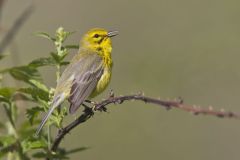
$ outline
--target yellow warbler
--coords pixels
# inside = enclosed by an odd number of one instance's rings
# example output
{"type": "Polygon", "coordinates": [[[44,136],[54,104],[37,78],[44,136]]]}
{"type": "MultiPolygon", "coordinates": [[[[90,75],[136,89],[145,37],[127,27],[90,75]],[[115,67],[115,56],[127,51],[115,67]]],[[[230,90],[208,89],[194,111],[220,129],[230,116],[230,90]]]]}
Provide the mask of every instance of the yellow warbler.
{"type": "Polygon", "coordinates": [[[73,58],[62,74],[57,84],[51,106],[48,112],[44,117],[36,132],[37,136],[51,114],[64,100],[68,98],[70,105],[69,111],[71,114],[74,113],[87,98],[92,98],[104,91],[109,83],[111,78],[112,64],[111,52],[112,50],[111,37],[116,36],[118,32],[116,31],[111,31],[109,32],[104,29],[96,28],[92,29],[85,34],[80,43],[80,48],[78,53],[73,58]]]}

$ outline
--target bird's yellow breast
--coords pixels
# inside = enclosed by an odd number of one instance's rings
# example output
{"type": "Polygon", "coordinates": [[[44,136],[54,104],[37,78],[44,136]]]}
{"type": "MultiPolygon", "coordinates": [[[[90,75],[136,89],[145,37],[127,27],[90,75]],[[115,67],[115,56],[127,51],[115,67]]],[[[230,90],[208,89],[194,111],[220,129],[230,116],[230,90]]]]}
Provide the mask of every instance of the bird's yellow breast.
{"type": "Polygon", "coordinates": [[[110,82],[111,78],[112,66],[112,62],[111,53],[112,49],[111,42],[110,38],[106,38],[99,44],[95,46],[89,46],[91,50],[92,50],[99,55],[102,59],[104,67],[104,70],[102,75],[97,84],[95,88],[89,97],[90,98],[92,98],[96,96],[105,90],[110,82]]]}
{"type": "Polygon", "coordinates": [[[97,85],[92,93],[91,92],[90,98],[92,98],[96,96],[105,90],[110,82],[111,78],[111,68],[107,67],[106,66],[102,75],[97,84],[97,85]]]}
{"type": "Polygon", "coordinates": [[[104,65],[104,69],[103,73],[96,86],[93,92],[91,93],[90,98],[92,98],[96,96],[105,90],[110,82],[111,78],[112,66],[111,49],[112,50],[111,46],[106,47],[108,48],[103,48],[102,52],[98,52],[98,53],[102,58],[104,65]]]}

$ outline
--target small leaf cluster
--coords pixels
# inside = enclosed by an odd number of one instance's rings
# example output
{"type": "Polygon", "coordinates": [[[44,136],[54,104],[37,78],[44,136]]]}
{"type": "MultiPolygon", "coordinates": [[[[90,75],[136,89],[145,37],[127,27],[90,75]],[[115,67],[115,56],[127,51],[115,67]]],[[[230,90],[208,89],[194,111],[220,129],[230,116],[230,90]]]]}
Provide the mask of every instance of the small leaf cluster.
{"type": "MultiPolygon", "coordinates": [[[[0,84],[7,73],[14,79],[22,82],[20,86],[16,87],[10,86],[4,86],[0,85],[0,107],[2,107],[7,118],[4,122],[0,122],[0,159],[4,157],[8,159],[22,159],[26,160],[34,158],[49,158],[68,159],[67,155],[75,152],[84,150],[87,148],[78,148],[67,152],[64,148],[60,149],[55,153],[51,153],[49,150],[49,144],[51,140],[45,131],[38,137],[34,136],[37,127],[41,120],[40,113],[45,112],[49,109],[54,92],[54,89],[48,87],[44,82],[39,69],[41,67],[52,67],[56,68],[56,80],[59,80],[61,67],[68,64],[70,62],[65,61],[65,57],[69,54],[70,49],[78,49],[78,45],[65,45],[66,39],[74,32],[67,32],[61,27],[56,30],[55,36],[51,36],[43,31],[36,34],[49,40],[55,45],[55,51],[49,53],[49,57],[41,57],[31,61],[28,65],[16,66],[0,70],[0,84]],[[22,116],[23,109],[26,116],[22,116]]],[[[64,106],[63,109],[54,112],[47,124],[49,125],[53,124],[60,128],[64,117],[68,113],[64,106]]],[[[3,60],[5,56],[0,54],[0,60],[3,60]]]]}

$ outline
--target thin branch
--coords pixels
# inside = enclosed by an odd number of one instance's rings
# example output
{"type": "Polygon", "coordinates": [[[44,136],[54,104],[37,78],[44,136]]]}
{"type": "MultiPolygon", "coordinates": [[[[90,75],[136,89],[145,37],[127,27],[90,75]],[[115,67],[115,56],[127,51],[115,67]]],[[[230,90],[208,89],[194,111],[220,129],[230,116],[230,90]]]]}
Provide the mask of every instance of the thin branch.
{"type": "Polygon", "coordinates": [[[94,112],[90,109],[85,109],[82,115],[81,115],[75,120],[68,125],[64,128],[59,130],[57,135],[56,138],[55,138],[51,148],[51,151],[55,152],[57,149],[60,143],[66,134],[68,133],[77,126],[82,123],[86,121],[93,116],[94,112]]]}
{"type": "Polygon", "coordinates": [[[30,15],[32,13],[33,9],[33,5],[31,5],[27,7],[23,12],[16,20],[13,25],[7,33],[0,44],[0,54],[2,54],[2,53],[5,49],[10,43],[13,39],[16,34],[20,28],[30,15]]]}
{"type": "Polygon", "coordinates": [[[222,118],[231,118],[240,119],[240,114],[239,114],[232,112],[226,112],[222,109],[219,111],[213,110],[213,108],[211,106],[206,109],[199,107],[201,106],[183,104],[183,100],[182,99],[169,101],[158,99],[153,98],[144,96],[144,95],[139,94],[137,95],[122,96],[116,97],[111,97],[97,104],[95,108],[97,109],[95,110],[100,110],[107,105],[111,104],[112,103],[116,104],[120,104],[124,102],[125,101],[134,100],[138,100],[148,103],[159,105],[164,107],[168,110],[172,108],[176,108],[189,112],[193,113],[195,115],[200,115],[198,114],[206,115],[210,115],[222,118]]]}
{"type": "MultiPolygon", "coordinates": [[[[99,103],[95,104],[94,110],[99,111],[105,111],[106,109],[105,107],[111,104],[121,104],[125,101],[135,100],[138,101],[144,101],[142,102],[153,104],[164,107],[168,110],[172,108],[176,108],[184,111],[192,113],[195,115],[201,115],[199,114],[214,116],[222,118],[231,118],[240,119],[240,114],[239,114],[232,112],[225,112],[223,109],[218,111],[213,109],[212,107],[209,107],[205,109],[194,105],[187,105],[183,103],[183,100],[164,100],[143,96],[145,95],[139,94],[130,95],[114,97],[113,93],[108,99],[104,100],[99,103]]],[[[51,151],[55,152],[58,148],[59,145],[66,134],[68,133],[77,126],[82,123],[83,123],[93,116],[94,113],[92,109],[86,107],[83,113],[83,114],[79,116],[79,117],[64,128],[60,130],[59,131],[52,145],[51,150],[51,151]]]]}

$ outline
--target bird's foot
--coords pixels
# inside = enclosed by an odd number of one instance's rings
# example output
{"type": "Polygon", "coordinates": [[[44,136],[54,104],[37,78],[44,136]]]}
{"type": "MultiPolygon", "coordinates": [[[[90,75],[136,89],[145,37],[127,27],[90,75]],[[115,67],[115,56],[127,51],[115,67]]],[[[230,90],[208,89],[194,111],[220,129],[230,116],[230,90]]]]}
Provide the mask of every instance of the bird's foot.
{"type": "Polygon", "coordinates": [[[90,107],[83,103],[82,106],[83,104],[84,108],[83,112],[86,113],[90,114],[92,117],[94,114],[94,109],[93,111],[92,107],[90,107]]]}
{"type": "Polygon", "coordinates": [[[115,94],[114,96],[114,92],[112,88],[109,93],[109,98],[114,98],[115,94]]]}
{"type": "Polygon", "coordinates": [[[107,112],[107,108],[105,107],[104,106],[99,108],[97,107],[98,103],[90,100],[85,100],[85,102],[90,104],[93,106],[91,108],[89,107],[93,112],[99,111],[102,112],[107,112]]]}
{"type": "Polygon", "coordinates": [[[98,104],[96,102],[89,100],[85,100],[85,102],[90,104],[94,106],[94,105],[98,104]]]}
{"type": "Polygon", "coordinates": [[[101,112],[108,112],[106,107],[105,106],[99,107],[101,108],[96,108],[96,106],[94,106],[95,110],[97,110],[101,112]]]}

